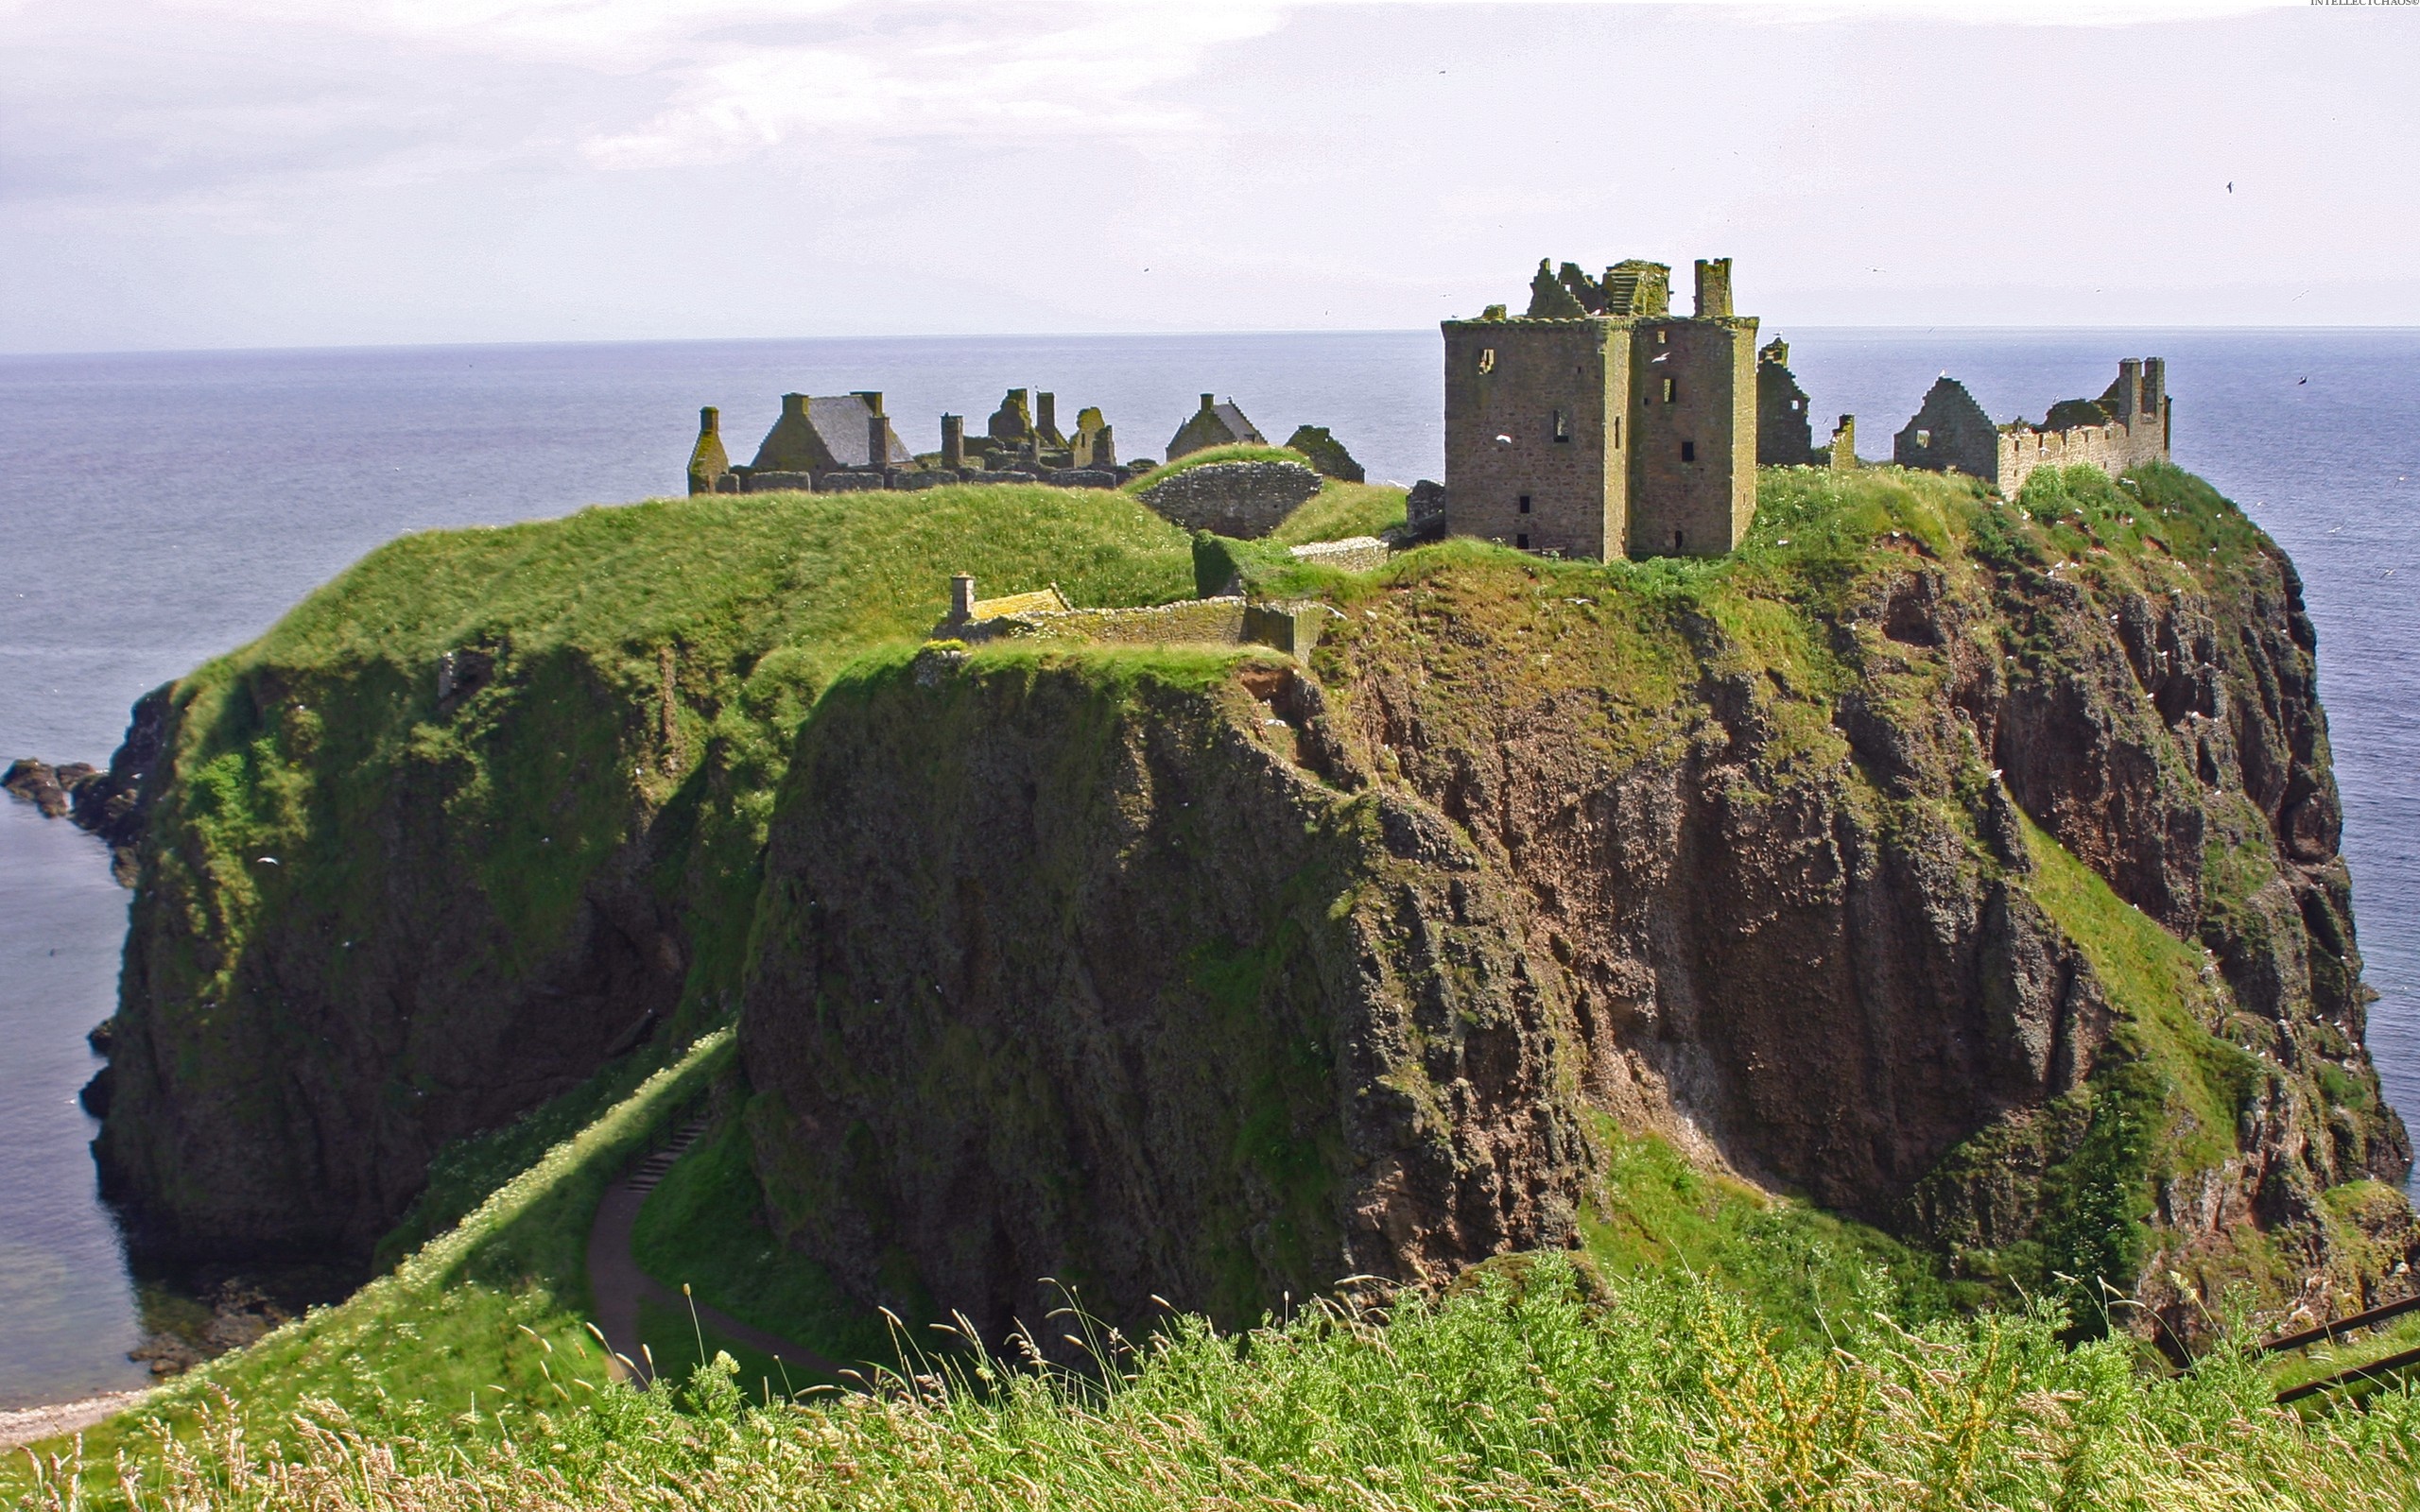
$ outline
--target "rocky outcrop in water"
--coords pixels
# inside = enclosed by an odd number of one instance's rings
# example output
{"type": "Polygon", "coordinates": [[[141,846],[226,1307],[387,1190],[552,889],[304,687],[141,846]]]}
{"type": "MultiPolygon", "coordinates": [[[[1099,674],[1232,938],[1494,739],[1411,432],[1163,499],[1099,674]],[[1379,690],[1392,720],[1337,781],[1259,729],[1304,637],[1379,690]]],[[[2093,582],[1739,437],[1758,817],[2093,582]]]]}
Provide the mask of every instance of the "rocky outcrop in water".
{"type": "Polygon", "coordinates": [[[99,836],[111,847],[113,875],[122,886],[135,886],[138,847],[143,827],[145,773],[160,759],[170,687],[155,689],[135,704],[127,735],[105,770],[79,762],[52,765],[30,758],[13,761],[0,783],[11,796],[34,803],[48,817],[68,817],[78,826],[99,836]]]}

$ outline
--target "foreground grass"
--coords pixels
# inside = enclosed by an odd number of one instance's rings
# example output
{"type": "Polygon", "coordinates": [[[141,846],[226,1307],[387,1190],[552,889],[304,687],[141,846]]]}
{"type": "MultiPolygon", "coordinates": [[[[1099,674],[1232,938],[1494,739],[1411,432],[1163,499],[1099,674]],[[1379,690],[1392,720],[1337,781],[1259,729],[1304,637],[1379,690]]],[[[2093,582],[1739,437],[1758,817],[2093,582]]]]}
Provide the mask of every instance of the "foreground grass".
{"type": "Polygon", "coordinates": [[[2304,1419],[2266,1405],[2267,1383],[2245,1356],[2222,1352],[2187,1376],[2147,1381],[2117,1343],[2065,1349],[2048,1310],[1904,1330],[1870,1313],[1831,1318],[1831,1342],[1785,1345],[1735,1295],[1707,1284],[1647,1278],[1591,1280],[1559,1255],[1433,1303],[1405,1299],[1387,1320],[1322,1312],[1234,1338],[1184,1318],[1137,1351],[1110,1350],[1106,1388],[1097,1379],[992,1367],[801,1404],[751,1405],[724,1371],[700,1372],[680,1390],[605,1391],[557,1409],[482,1417],[409,1407],[372,1422],[332,1403],[305,1403],[284,1450],[232,1432],[172,1449],[156,1467],[124,1478],[107,1462],[59,1457],[23,1505],[51,1509],[158,1503],[189,1509],[651,1507],[1526,1508],[1900,1507],[2391,1508],[2420,1499],[2420,1401],[2382,1393],[2366,1412],[2304,1419]]]}
{"type": "MultiPolygon", "coordinates": [[[[315,1309],[251,1346],[199,1366],[152,1395],[139,1412],[114,1418],[82,1436],[88,1456],[153,1458],[163,1437],[201,1434],[208,1405],[231,1398],[243,1405],[217,1422],[273,1447],[294,1433],[302,1405],[383,1420],[393,1411],[471,1416],[529,1402],[584,1400],[608,1383],[606,1361],[588,1330],[584,1252],[597,1203],[614,1175],[654,1142],[731,1057],[733,1036],[726,1030],[707,1037],[494,1190],[463,1220],[337,1306],[315,1309]]],[[[0,1461],[0,1494],[26,1492],[28,1460],[15,1455],[0,1461]]],[[[495,1138],[499,1146],[519,1147],[523,1135],[510,1130],[495,1138]]],[[[543,1109],[529,1122],[544,1126],[550,1115],[543,1109]]],[[[617,1073],[610,1067],[599,1081],[613,1085],[617,1073]]]]}

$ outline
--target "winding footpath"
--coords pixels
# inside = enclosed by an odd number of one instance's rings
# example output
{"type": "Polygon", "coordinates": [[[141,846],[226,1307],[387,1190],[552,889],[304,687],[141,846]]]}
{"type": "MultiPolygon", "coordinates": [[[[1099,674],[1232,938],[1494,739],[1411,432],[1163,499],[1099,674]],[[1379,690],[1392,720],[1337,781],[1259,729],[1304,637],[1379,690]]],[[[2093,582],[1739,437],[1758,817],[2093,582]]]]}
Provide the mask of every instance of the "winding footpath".
{"type": "Polygon", "coordinates": [[[652,1382],[652,1361],[641,1344],[638,1328],[641,1301],[650,1301],[682,1314],[691,1309],[704,1328],[787,1365],[800,1366],[832,1379],[848,1379],[845,1368],[812,1349],[746,1323],[663,1284],[641,1269],[631,1250],[636,1220],[648,1194],[705,1131],[702,1117],[685,1125],[669,1144],[651,1153],[628,1175],[611,1186],[601,1201],[590,1234],[586,1261],[596,1327],[607,1345],[614,1379],[652,1382]]]}
{"type": "Polygon", "coordinates": [[[146,1389],[103,1394],[80,1400],[0,1412],[0,1451],[11,1451],[47,1439],[79,1432],[141,1403],[150,1393],[146,1389]]]}

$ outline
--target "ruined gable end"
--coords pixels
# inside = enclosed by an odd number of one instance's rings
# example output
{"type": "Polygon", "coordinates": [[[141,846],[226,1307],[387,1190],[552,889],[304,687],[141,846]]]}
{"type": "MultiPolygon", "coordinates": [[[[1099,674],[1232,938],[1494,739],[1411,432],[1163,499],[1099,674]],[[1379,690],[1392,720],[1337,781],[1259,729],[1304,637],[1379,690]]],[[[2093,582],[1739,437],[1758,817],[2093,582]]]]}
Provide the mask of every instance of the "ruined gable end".
{"type": "Polygon", "coordinates": [[[1894,437],[1893,460],[1902,467],[1938,472],[1957,472],[1987,480],[1996,478],[1997,430],[1963,385],[1945,374],[1936,379],[1916,414],[1894,437]]]}

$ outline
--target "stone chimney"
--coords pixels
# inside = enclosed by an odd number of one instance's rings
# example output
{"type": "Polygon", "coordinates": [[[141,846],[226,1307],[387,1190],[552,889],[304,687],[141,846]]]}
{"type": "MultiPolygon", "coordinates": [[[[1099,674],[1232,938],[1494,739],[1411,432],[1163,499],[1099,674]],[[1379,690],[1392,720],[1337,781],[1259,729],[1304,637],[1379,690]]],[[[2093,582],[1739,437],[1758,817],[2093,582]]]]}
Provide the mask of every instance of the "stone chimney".
{"type": "Polygon", "coordinates": [[[700,410],[700,439],[718,436],[718,408],[715,406],[702,406],[700,410]]]}
{"type": "Polygon", "coordinates": [[[889,466],[890,432],[887,419],[877,411],[868,417],[868,466],[879,472],[889,466]]]}
{"type": "Polygon", "coordinates": [[[1215,397],[1213,393],[1204,392],[1200,395],[1200,405],[1201,411],[1205,413],[1211,411],[1215,405],[1215,397]]]}
{"type": "Polygon", "coordinates": [[[976,599],[976,581],[970,574],[958,573],[951,579],[951,601],[950,621],[955,624],[963,624],[971,621],[976,599]]]}
{"type": "Polygon", "coordinates": [[[2143,405],[2143,365],[2141,359],[2120,359],[2118,384],[2118,406],[2117,420],[2131,426],[2139,418],[2143,405]]]}
{"type": "Polygon", "coordinates": [[[964,423],[961,416],[944,413],[942,418],[942,466],[956,470],[965,468],[964,423]]]}
{"type": "Polygon", "coordinates": [[[1037,432],[1046,437],[1056,434],[1055,416],[1055,393],[1051,391],[1039,391],[1036,396],[1037,406],[1036,421],[1037,432]]]}
{"type": "Polygon", "coordinates": [[[782,418],[786,420],[794,419],[804,420],[806,410],[806,396],[796,393],[788,393],[782,396],[782,418]]]}
{"type": "Polygon", "coordinates": [[[1732,262],[1730,258],[1697,260],[1695,264],[1695,316],[1699,318],[1730,318],[1733,314],[1732,262]]]}

